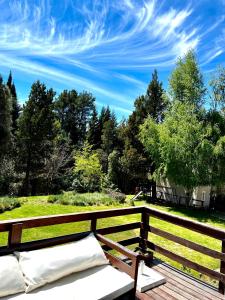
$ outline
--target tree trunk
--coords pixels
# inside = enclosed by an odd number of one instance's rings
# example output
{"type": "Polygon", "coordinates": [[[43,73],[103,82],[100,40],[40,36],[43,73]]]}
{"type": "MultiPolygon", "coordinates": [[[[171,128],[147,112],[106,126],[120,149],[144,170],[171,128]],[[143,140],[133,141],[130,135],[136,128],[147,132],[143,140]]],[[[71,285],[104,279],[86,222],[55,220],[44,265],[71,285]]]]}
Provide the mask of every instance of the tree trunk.
{"type": "Polygon", "coordinates": [[[28,196],[29,195],[30,187],[30,176],[31,160],[31,155],[30,148],[28,148],[28,153],[26,165],[26,171],[25,175],[23,191],[25,196],[28,196]]]}

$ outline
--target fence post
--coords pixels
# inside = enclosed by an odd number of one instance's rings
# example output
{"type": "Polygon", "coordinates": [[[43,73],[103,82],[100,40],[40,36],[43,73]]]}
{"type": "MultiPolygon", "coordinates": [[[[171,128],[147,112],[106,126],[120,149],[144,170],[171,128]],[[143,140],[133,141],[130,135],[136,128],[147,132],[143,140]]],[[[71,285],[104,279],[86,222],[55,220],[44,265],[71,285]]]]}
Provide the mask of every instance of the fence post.
{"type": "MultiPolygon", "coordinates": [[[[225,287],[224,282],[223,284],[220,280],[219,285],[219,292],[222,294],[224,294],[225,290],[225,287]]],[[[220,273],[221,273],[225,274],[225,262],[221,260],[220,269],[220,273]]],[[[222,240],[222,253],[225,253],[225,240],[222,240]]]]}
{"type": "Polygon", "coordinates": [[[22,230],[23,224],[21,223],[14,223],[16,224],[12,224],[10,230],[9,229],[8,240],[8,248],[15,246],[21,243],[22,235],[22,230]]]}

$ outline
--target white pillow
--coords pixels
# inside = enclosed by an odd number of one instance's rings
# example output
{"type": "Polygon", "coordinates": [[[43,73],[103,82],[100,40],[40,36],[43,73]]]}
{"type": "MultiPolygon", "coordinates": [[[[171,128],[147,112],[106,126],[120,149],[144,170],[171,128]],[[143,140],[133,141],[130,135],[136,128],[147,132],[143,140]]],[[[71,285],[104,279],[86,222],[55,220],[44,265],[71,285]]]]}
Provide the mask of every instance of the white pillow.
{"type": "Polygon", "coordinates": [[[82,271],[97,266],[108,264],[108,261],[100,245],[92,233],[84,239],[75,242],[59,246],[27,252],[17,252],[16,254],[19,258],[19,263],[25,277],[25,281],[27,285],[26,293],[39,287],[63,277],[72,273],[82,271]]]}
{"type": "Polygon", "coordinates": [[[25,290],[25,283],[21,269],[20,269],[18,261],[16,257],[12,255],[8,255],[4,256],[0,256],[0,296],[1,297],[26,291],[25,290]]]}

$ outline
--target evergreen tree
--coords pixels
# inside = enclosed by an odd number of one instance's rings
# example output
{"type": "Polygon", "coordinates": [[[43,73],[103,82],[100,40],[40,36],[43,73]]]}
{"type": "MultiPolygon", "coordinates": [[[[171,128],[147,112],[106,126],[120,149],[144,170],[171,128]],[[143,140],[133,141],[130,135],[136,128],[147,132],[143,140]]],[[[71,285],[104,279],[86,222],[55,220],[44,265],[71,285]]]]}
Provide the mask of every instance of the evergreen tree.
{"type": "Polygon", "coordinates": [[[104,151],[109,155],[113,150],[116,145],[117,139],[117,127],[115,114],[111,113],[109,120],[105,121],[103,125],[102,134],[101,138],[102,142],[101,146],[104,151]]]}
{"type": "Polygon", "coordinates": [[[18,103],[16,89],[12,79],[12,75],[11,70],[7,81],[7,85],[11,93],[12,101],[12,112],[11,110],[12,118],[12,133],[15,134],[15,132],[17,129],[17,121],[19,116],[20,108],[19,104],[18,103]]]}
{"type": "Polygon", "coordinates": [[[8,88],[4,85],[2,77],[0,75],[0,156],[7,154],[11,141],[12,137],[11,132],[12,120],[11,113],[12,109],[12,105],[11,96],[8,88]]]}
{"type": "Polygon", "coordinates": [[[11,91],[12,83],[12,73],[11,70],[8,77],[7,84],[8,87],[11,91]]]}
{"type": "Polygon", "coordinates": [[[38,81],[32,85],[30,94],[27,102],[24,107],[23,112],[19,119],[18,126],[18,140],[20,152],[20,160],[22,169],[25,173],[24,186],[24,194],[28,195],[31,191],[34,195],[36,187],[36,182],[42,171],[45,165],[46,159],[50,156],[55,135],[53,104],[53,101],[55,93],[52,89],[46,91],[46,86],[38,81]]]}
{"type": "Polygon", "coordinates": [[[74,90],[68,91],[64,90],[59,96],[55,104],[55,108],[57,116],[61,124],[62,128],[68,135],[74,145],[79,146],[83,143],[86,137],[87,129],[89,120],[94,107],[94,103],[95,99],[90,93],[84,92],[79,94],[74,90]]]}
{"type": "Polygon", "coordinates": [[[92,145],[92,149],[95,150],[98,148],[99,148],[100,140],[99,142],[100,131],[98,115],[97,111],[95,106],[94,106],[91,118],[89,123],[87,135],[87,140],[90,145],[92,145]]]}

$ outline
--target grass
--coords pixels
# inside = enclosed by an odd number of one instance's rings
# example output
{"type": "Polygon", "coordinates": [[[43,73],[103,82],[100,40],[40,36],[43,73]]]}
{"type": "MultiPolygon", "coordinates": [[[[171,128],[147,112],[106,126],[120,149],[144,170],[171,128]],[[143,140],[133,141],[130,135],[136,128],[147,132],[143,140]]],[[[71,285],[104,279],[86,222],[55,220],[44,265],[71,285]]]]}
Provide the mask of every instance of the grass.
{"type": "MultiPolygon", "coordinates": [[[[60,214],[108,209],[118,207],[125,207],[129,205],[127,204],[93,206],[85,206],[63,205],[56,203],[53,204],[48,202],[48,196],[38,196],[34,197],[19,198],[19,200],[22,204],[22,206],[11,211],[7,211],[1,214],[0,215],[0,220],[38,216],[60,214]]],[[[42,227],[35,229],[24,230],[22,240],[27,241],[63,235],[82,231],[89,230],[90,226],[90,222],[88,221],[83,222],[42,227]]],[[[221,242],[217,240],[189,230],[152,217],[151,216],[150,221],[151,225],[178,236],[183,237],[212,249],[219,251],[221,250],[221,242]]],[[[153,234],[149,234],[149,240],[173,252],[214,270],[219,269],[219,261],[210,257],[197,252],[164,239],[153,234]]],[[[180,208],[176,208],[167,206],[151,205],[149,206],[155,208],[180,216],[185,217],[205,223],[225,230],[225,221],[210,215],[210,212],[180,208]]],[[[123,216],[99,220],[97,224],[98,228],[134,222],[140,220],[137,215],[132,215],[128,216],[123,216]]],[[[167,258],[157,254],[155,255],[174,266],[213,284],[217,284],[215,280],[210,280],[205,276],[197,274],[197,272],[190,270],[179,264],[167,258]]],[[[120,240],[139,235],[139,230],[132,230],[132,231],[109,235],[109,237],[115,240],[120,240]]],[[[7,237],[5,233],[0,233],[0,245],[6,245],[7,237]]],[[[135,206],[147,204],[143,201],[136,201],[135,206]]]]}

